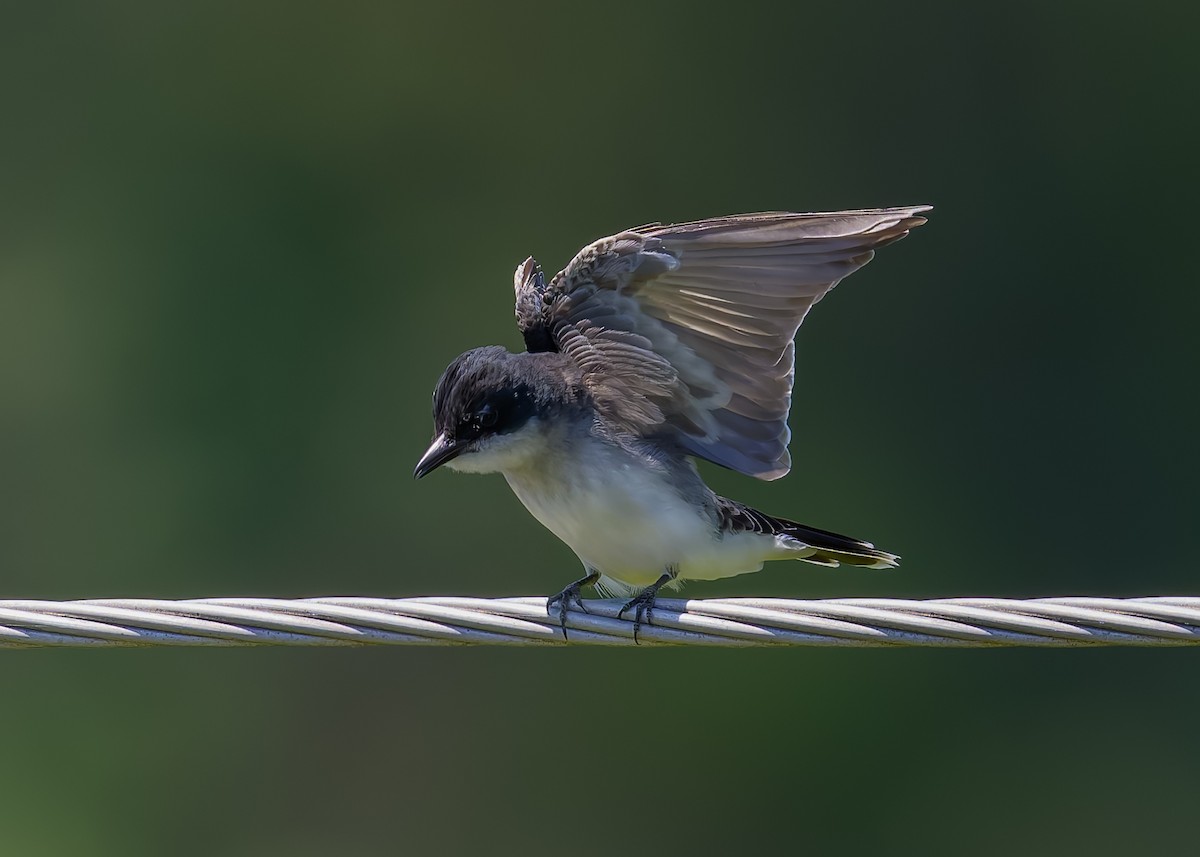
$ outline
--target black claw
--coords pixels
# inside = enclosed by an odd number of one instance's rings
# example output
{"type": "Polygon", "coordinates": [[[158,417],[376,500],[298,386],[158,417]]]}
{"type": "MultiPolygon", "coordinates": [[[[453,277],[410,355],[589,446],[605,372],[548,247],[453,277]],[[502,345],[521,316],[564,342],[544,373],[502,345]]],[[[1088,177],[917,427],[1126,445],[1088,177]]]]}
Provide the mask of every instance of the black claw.
{"type": "Polygon", "coordinates": [[[640,645],[639,633],[644,619],[646,624],[650,624],[651,612],[654,606],[659,589],[665,584],[676,577],[676,572],[672,569],[666,572],[653,584],[647,587],[623,606],[618,613],[618,618],[622,618],[626,611],[634,609],[634,636],[635,645],[640,645]]]}
{"type": "Polygon", "coordinates": [[[588,613],[581,596],[580,591],[583,586],[594,584],[599,578],[599,573],[593,572],[585,577],[570,584],[557,594],[547,598],[546,607],[548,614],[552,611],[555,604],[559,605],[558,615],[564,640],[568,640],[566,620],[572,601],[578,607],[581,612],[588,613]]]}
{"type": "Polygon", "coordinates": [[[640,645],[639,633],[644,620],[649,618],[655,598],[654,593],[647,589],[625,604],[618,613],[618,618],[622,618],[627,610],[634,608],[634,629],[633,636],[636,645],[640,645]]]}

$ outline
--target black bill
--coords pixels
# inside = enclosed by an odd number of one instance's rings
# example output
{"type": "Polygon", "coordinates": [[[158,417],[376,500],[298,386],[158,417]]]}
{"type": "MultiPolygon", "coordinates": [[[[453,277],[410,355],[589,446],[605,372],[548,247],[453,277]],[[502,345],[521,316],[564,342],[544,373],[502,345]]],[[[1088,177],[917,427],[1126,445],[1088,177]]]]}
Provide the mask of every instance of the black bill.
{"type": "Polygon", "coordinates": [[[413,476],[418,479],[423,477],[445,463],[456,457],[463,451],[464,447],[446,438],[445,434],[439,434],[435,439],[416,465],[413,476]]]}

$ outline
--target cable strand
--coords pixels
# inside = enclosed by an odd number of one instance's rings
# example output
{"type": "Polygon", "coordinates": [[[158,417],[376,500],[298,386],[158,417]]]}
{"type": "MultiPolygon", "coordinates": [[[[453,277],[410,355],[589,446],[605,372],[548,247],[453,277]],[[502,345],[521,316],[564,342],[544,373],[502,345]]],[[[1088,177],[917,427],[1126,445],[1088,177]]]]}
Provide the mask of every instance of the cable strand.
{"type": "MultiPolygon", "coordinates": [[[[556,616],[548,613],[542,597],[488,598],[444,596],[415,598],[330,597],[305,599],[254,598],[154,599],[96,599],[76,601],[0,600],[0,648],[174,646],[537,645],[634,645],[632,619],[618,617],[622,600],[587,600],[587,614],[573,609],[567,616],[568,638],[565,642],[556,616]]],[[[647,645],[881,647],[1000,647],[1186,646],[1200,644],[1200,596],[1161,596],[1138,598],[1065,597],[1032,599],[956,598],[925,600],[870,598],[811,600],[753,598],[659,599],[638,640],[647,645]]]]}

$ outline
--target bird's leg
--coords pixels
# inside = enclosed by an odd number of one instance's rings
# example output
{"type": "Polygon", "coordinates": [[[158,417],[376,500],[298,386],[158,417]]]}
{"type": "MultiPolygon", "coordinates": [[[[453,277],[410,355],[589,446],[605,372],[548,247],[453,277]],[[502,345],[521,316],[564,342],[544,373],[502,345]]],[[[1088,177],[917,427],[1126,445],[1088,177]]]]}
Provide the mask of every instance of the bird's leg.
{"type": "Polygon", "coordinates": [[[547,612],[551,611],[556,603],[559,605],[559,618],[564,640],[567,640],[566,618],[570,605],[573,601],[583,613],[587,613],[580,593],[581,587],[595,584],[599,579],[600,573],[589,567],[586,576],[570,584],[557,594],[548,598],[546,604],[547,612]]]}
{"type": "Polygon", "coordinates": [[[639,631],[644,619],[648,620],[660,588],[676,578],[678,574],[677,566],[668,566],[666,571],[662,574],[658,580],[644,589],[636,596],[625,604],[618,613],[618,618],[622,617],[625,612],[631,609],[635,609],[634,628],[634,636],[635,644],[639,644],[639,631]]]}

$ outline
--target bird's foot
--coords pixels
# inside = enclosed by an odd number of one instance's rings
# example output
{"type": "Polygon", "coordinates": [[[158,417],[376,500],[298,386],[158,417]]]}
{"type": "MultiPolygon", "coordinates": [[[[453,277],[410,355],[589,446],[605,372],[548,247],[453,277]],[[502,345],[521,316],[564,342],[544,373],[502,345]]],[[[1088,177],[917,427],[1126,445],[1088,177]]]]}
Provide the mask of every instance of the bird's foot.
{"type": "Polygon", "coordinates": [[[570,584],[557,594],[547,598],[546,606],[547,612],[551,612],[557,603],[558,607],[558,614],[563,637],[567,640],[566,618],[572,602],[584,613],[588,613],[581,596],[581,587],[594,584],[598,581],[600,576],[598,572],[591,571],[588,575],[570,584]]]}
{"type": "Polygon", "coordinates": [[[648,624],[659,589],[677,576],[677,571],[673,568],[669,568],[657,581],[644,589],[637,595],[625,604],[618,613],[619,619],[629,610],[634,609],[634,638],[635,644],[640,644],[639,633],[644,620],[648,624]]]}

